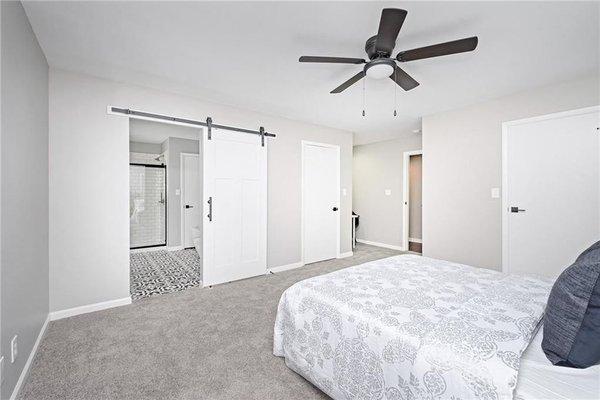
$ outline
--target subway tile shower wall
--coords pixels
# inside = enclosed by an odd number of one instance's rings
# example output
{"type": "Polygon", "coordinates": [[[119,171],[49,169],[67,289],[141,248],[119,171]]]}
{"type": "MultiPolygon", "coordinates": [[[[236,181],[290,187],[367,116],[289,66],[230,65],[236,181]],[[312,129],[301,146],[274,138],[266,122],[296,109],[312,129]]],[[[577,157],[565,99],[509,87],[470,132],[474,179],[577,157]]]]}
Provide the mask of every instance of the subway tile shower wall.
{"type": "Polygon", "coordinates": [[[130,247],[138,247],[165,244],[165,169],[140,166],[130,166],[130,247]]]}

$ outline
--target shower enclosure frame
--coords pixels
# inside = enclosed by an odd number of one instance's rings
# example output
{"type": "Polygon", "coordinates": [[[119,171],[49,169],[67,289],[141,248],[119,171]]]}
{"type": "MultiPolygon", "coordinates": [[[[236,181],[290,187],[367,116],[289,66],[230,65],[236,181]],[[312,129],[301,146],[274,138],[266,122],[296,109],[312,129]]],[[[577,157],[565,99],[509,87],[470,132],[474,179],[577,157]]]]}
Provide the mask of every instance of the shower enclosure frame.
{"type": "Polygon", "coordinates": [[[164,190],[165,194],[164,201],[165,199],[164,206],[165,209],[164,216],[165,221],[164,226],[164,243],[160,244],[148,245],[132,247],[130,245],[130,250],[135,250],[148,248],[159,247],[166,247],[168,242],[168,190],[167,181],[168,179],[167,168],[165,164],[157,164],[135,163],[129,163],[130,166],[139,166],[151,168],[159,168],[164,170],[165,177],[164,182],[164,190]]]}

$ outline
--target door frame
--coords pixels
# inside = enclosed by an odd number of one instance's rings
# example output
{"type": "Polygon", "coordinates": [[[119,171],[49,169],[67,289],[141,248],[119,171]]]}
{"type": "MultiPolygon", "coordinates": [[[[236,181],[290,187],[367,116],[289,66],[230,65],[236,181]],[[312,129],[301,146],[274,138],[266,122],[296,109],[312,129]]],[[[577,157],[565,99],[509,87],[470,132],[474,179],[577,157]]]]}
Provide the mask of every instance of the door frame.
{"type": "MultiPolygon", "coordinates": [[[[409,192],[410,176],[409,172],[410,162],[410,157],[412,156],[419,155],[423,156],[423,150],[416,150],[412,151],[405,151],[403,154],[403,234],[402,232],[403,242],[401,248],[402,251],[409,251],[409,231],[410,205],[409,192]]],[[[422,238],[421,241],[422,244],[422,238]]]]}
{"type": "MultiPolygon", "coordinates": [[[[192,153],[187,153],[181,152],[180,155],[180,246],[185,250],[185,215],[184,211],[185,207],[184,194],[184,173],[183,164],[184,157],[193,156],[197,157],[200,164],[200,154],[192,153]]],[[[203,200],[201,197],[199,200],[200,206],[203,200]]],[[[200,213],[202,218],[203,211],[201,209],[200,213]]]]}
{"type": "Polygon", "coordinates": [[[337,198],[336,198],[338,210],[339,211],[336,216],[336,258],[340,258],[340,216],[342,211],[341,202],[341,169],[340,146],[332,144],[311,141],[301,140],[301,265],[305,265],[305,250],[304,246],[305,222],[306,213],[305,208],[304,194],[305,186],[304,179],[305,161],[305,148],[308,146],[315,146],[336,149],[336,156],[337,160],[336,164],[337,168],[336,175],[337,198]]]}
{"type": "Polygon", "coordinates": [[[501,192],[502,236],[502,273],[510,273],[509,256],[509,210],[509,196],[508,173],[508,134],[511,127],[533,123],[548,120],[557,119],[596,112],[600,112],[600,105],[547,114],[521,119],[503,122],[502,125],[502,181],[501,192]]]}

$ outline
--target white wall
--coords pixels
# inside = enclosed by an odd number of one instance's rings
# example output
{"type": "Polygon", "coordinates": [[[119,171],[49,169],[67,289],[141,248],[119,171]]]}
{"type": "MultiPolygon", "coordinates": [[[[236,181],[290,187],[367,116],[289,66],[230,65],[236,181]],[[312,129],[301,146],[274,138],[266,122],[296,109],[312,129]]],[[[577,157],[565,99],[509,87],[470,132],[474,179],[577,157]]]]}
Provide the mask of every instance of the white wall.
{"type": "Polygon", "coordinates": [[[357,238],[372,242],[401,247],[403,246],[403,152],[421,149],[421,134],[406,133],[403,138],[358,146],[354,146],[353,181],[354,190],[353,201],[354,211],[360,215],[360,225],[357,231],[357,238]],[[391,190],[391,196],[384,195],[386,188],[391,190]]]}
{"type": "Polygon", "coordinates": [[[48,65],[30,25],[20,2],[1,2],[1,118],[1,232],[0,261],[2,266],[1,275],[1,353],[4,357],[3,381],[0,396],[4,400],[10,397],[48,315],[48,143],[48,65]],[[14,363],[10,362],[10,339],[18,334],[18,356],[14,363]]]}
{"type": "MultiPolygon", "coordinates": [[[[177,190],[181,190],[181,153],[188,153],[199,154],[201,144],[198,133],[198,140],[184,139],[177,137],[169,137],[168,144],[166,148],[168,153],[167,161],[168,211],[168,215],[167,219],[168,223],[167,244],[170,247],[183,246],[181,239],[181,214],[183,210],[181,202],[181,195],[177,195],[177,190]]],[[[180,126],[175,126],[176,128],[185,129],[192,129],[180,126]]],[[[202,159],[199,159],[200,164],[202,159]]]]}
{"type": "Polygon", "coordinates": [[[494,269],[501,270],[501,199],[491,199],[490,188],[501,187],[501,126],[503,122],[600,104],[599,83],[597,76],[540,88],[452,111],[423,117],[423,231],[424,255],[494,269]]]}
{"type": "Polygon", "coordinates": [[[268,266],[273,267],[299,262],[301,258],[300,239],[300,211],[301,139],[341,145],[341,182],[347,193],[341,204],[341,252],[351,251],[352,168],[352,133],[322,127],[206,102],[193,98],[51,69],[50,77],[50,293],[51,310],[60,310],[129,296],[128,142],[128,119],[122,116],[108,115],[106,109],[110,105],[202,120],[211,115],[214,122],[257,129],[261,125],[278,136],[269,143],[268,234],[268,266]]]}

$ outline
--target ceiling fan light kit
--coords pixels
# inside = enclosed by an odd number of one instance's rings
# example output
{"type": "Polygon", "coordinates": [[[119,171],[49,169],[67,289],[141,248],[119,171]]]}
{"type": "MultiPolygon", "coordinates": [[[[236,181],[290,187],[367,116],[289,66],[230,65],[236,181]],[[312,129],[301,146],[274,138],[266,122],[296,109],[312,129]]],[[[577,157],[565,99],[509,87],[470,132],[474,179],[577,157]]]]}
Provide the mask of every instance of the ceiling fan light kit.
{"type": "Polygon", "coordinates": [[[364,69],[330,92],[333,93],[340,93],[366,76],[375,79],[382,79],[388,77],[393,80],[396,84],[406,91],[412,90],[420,84],[398,66],[397,62],[405,62],[472,51],[477,47],[478,37],[471,37],[424,47],[403,51],[392,57],[393,52],[399,32],[407,15],[407,10],[391,8],[384,8],[382,12],[377,35],[366,40],[365,49],[370,61],[359,58],[350,58],[319,56],[301,56],[299,62],[335,63],[348,64],[365,64],[364,69]]]}
{"type": "Polygon", "coordinates": [[[369,78],[377,79],[381,79],[390,77],[394,73],[395,67],[395,62],[388,58],[380,58],[370,62],[365,65],[364,70],[366,74],[369,78]]]}

